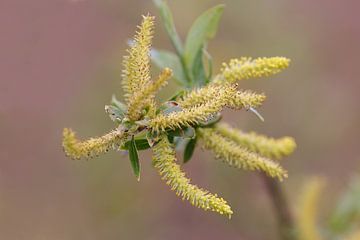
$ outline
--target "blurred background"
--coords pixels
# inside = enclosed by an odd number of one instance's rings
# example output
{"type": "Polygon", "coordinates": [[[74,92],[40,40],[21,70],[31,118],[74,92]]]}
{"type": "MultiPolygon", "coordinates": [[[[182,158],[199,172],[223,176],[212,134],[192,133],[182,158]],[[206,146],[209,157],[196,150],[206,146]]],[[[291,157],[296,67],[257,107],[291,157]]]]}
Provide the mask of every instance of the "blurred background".
{"type": "MultiPolygon", "coordinates": [[[[93,240],[150,239],[242,239],[246,240],[277,239],[276,218],[265,188],[257,174],[229,168],[213,158],[211,154],[198,148],[194,159],[183,167],[193,182],[223,196],[232,206],[234,214],[231,220],[210,212],[205,212],[181,201],[161,180],[151,165],[151,154],[141,152],[142,176],[140,183],[133,176],[127,156],[114,152],[89,161],[73,161],[66,158],[61,147],[61,132],[64,127],[71,127],[83,138],[100,135],[112,128],[113,124],[104,111],[104,105],[109,103],[113,93],[121,97],[121,61],[126,49],[126,42],[133,34],[142,14],[158,14],[151,1],[111,0],[22,0],[0,0],[0,239],[41,239],[93,240]]],[[[221,62],[240,56],[285,56],[293,59],[290,68],[272,78],[241,82],[241,87],[265,92],[268,98],[260,111],[265,118],[264,124],[248,112],[225,112],[225,119],[243,130],[253,130],[275,137],[290,135],[297,140],[298,150],[282,162],[289,171],[289,178],[282,184],[294,209],[302,181],[314,175],[325,176],[329,182],[322,205],[325,218],[350,178],[359,170],[360,100],[360,69],[358,65],[360,50],[360,2],[353,0],[342,1],[230,0],[177,1],[171,0],[170,4],[179,33],[184,37],[195,18],[207,8],[225,2],[226,7],[217,36],[208,46],[215,62],[215,71],[219,70],[221,62]]],[[[173,50],[161,24],[158,20],[154,42],[155,47],[173,50]]],[[[176,91],[174,83],[165,92],[176,91]]]]}

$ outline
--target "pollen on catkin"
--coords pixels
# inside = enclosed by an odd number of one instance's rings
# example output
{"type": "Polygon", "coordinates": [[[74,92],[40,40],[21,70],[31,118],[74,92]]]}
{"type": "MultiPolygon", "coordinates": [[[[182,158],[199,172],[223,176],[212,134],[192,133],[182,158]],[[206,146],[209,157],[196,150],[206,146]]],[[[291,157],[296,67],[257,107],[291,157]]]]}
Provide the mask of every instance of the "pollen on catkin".
{"type": "Polygon", "coordinates": [[[77,139],[75,133],[71,129],[65,128],[63,131],[63,141],[62,145],[66,155],[74,159],[89,158],[93,157],[106,152],[112,149],[116,149],[123,144],[127,136],[127,134],[117,129],[110,132],[100,137],[96,138],[91,138],[85,141],[81,141],[77,139]]]}
{"type": "Polygon", "coordinates": [[[256,108],[262,105],[262,104],[266,98],[267,97],[263,94],[258,94],[248,90],[244,91],[237,91],[233,98],[230,101],[228,105],[230,108],[239,109],[243,108],[247,109],[251,107],[256,108]]]}
{"type": "Polygon", "coordinates": [[[236,85],[224,84],[226,85],[208,85],[204,87],[196,89],[193,90],[187,93],[179,100],[178,101],[179,105],[184,108],[187,108],[201,104],[204,104],[210,101],[213,101],[215,96],[220,95],[230,100],[231,99],[236,95],[236,85]]]}
{"type": "Polygon", "coordinates": [[[222,92],[217,92],[213,97],[213,99],[203,104],[199,104],[188,108],[185,108],[180,111],[176,112],[172,112],[168,115],[162,114],[157,115],[156,117],[150,120],[149,126],[153,132],[157,132],[164,131],[167,129],[175,129],[185,127],[193,126],[197,124],[202,121],[206,121],[212,115],[221,111],[223,107],[227,105],[229,101],[229,96],[222,92]]]}
{"type": "Polygon", "coordinates": [[[197,128],[197,134],[203,142],[205,147],[206,148],[214,152],[216,158],[222,159],[225,162],[231,166],[242,169],[249,170],[256,170],[261,171],[265,173],[271,177],[277,178],[281,181],[287,177],[287,172],[278,164],[249,150],[224,137],[220,134],[213,128],[197,128]]]}
{"type": "Polygon", "coordinates": [[[152,42],[154,25],[154,17],[147,15],[148,16],[143,16],[143,20],[137,31],[133,41],[129,50],[127,51],[128,55],[123,57],[123,67],[124,67],[122,75],[123,79],[122,83],[125,94],[125,99],[128,101],[131,96],[136,93],[142,90],[143,87],[149,83],[151,78],[150,73],[150,51],[152,42]]]}
{"type": "Polygon", "coordinates": [[[261,58],[251,59],[253,58],[242,57],[244,58],[230,60],[229,64],[224,63],[220,74],[215,77],[213,81],[214,84],[231,83],[235,82],[239,80],[247,79],[251,78],[266,77],[278,73],[289,66],[290,60],[286,58],[282,57],[261,58]]]}
{"type": "Polygon", "coordinates": [[[127,115],[130,120],[138,120],[140,117],[144,108],[150,105],[154,99],[155,95],[162,87],[166,85],[168,80],[171,78],[172,74],[172,70],[168,68],[165,68],[160,74],[158,78],[153,82],[153,81],[148,82],[146,85],[142,87],[142,91],[137,92],[132,96],[129,98],[128,109],[127,115]]]}
{"type": "Polygon", "coordinates": [[[220,123],[215,126],[216,131],[223,136],[235,142],[239,145],[245,147],[254,152],[256,152],[265,157],[279,159],[283,158],[282,157],[290,155],[296,148],[296,144],[294,139],[290,137],[284,137],[277,139],[267,137],[263,135],[257,134],[253,132],[249,133],[245,133],[242,131],[231,127],[225,123],[220,123]]]}
{"type": "Polygon", "coordinates": [[[211,194],[206,190],[200,188],[190,183],[190,179],[186,178],[185,173],[181,171],[180,166],[176,162],[175,152],[173,147],[168,140],[166,136],[162,136],[162,137],[159,143],[153,147],[153,166],[157,169],[163,180],[167,181],[166,182],[177,195],[188,201],[193,205],[199,208],[206,210],[210,210],[227,216],[230,218],[233,212],[230,207],[225,200],[219,197],[215,194],[211,194]]]}
{"type": "Polygon", "coordinates": [[[319,206],[318,206],[323,187],[324,187],[324,182],[317,178],[313,178],[306,183],[302,191],[299,203],[297,225],[298,223],[299,240],[319,240],[323,239],[317,227],[317,215],[319,206]]]}

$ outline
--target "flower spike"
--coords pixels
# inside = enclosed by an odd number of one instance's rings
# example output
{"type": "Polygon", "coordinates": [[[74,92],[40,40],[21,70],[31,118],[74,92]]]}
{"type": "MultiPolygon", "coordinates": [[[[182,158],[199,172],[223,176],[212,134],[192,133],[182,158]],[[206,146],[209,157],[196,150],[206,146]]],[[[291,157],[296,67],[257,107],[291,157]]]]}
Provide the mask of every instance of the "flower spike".
{"type": "Polygon", "coordinates": [[[205,121],[214,114],[219,112],[229,103],[231,96],[227,95],[225,91],[219,91],[221,92],[216,92],[211,101],[209,101],[203,104],[198,104],[194,106],[187,108],[182,109],[181,111],[173,112],[167,115],[163,114],[159,114],[154,118],[150,120],[149,126],[153,132],[157,132],[164,131],[167,129],[173,129],[193,126],[201,122],[205,121]]]}
{"type": "Polygon", "coordinates": [[[210,101],[214,101],[214,96],[219,95],[226,96],[228,101],[226,104],[228,107],[237,109],[253,107],[255,108],[261,105],[266,98],[264,94],[257,94],[253,92],[249,91],[236,91],[237,84],[225,84],[221,85],[211,84],[199,89],[195,89],[186,94],[183,98],[178,101],[179,105],[184,108],[188,108],[200,104],[204,104],[210,101]]]}
{"type": "Polygon", "coordinates": [[[109,133],[97,138],[91,138],[88,140],[82,142],[77,139],[76,138],[75,134],[71,129],[65,128],[63,131],[63,147],[66,155],[74,159],[87,158],[93,157],[106,152],[112,149],[116,149],[124,143],[128,135],[123,131],[119,129],[114,130],[109,133]]]}
{"type": "Polygon", "coordinates": [[[168,68],[165,68],[160,74],[157,80],[153,82],[149,82],[146,86],[144,86],[142,91],[136,93],[129,99],[128,110],[128,115],[129,119],[134,120],[138,120],[141,116],[142,111],[148,106],[151,105],[152,100],[154,99],[155,95],[162,87],[166,85],[168,80],[171,78],[172,74],[172,70],[168,68]]]}
{"type": "Polygon", "coordinates": [[[178,101],[179,105],[184,108],[189,108],[200,104],[204,104],[210,101],[214,101],[214,96],[220,95],[226,97],[230,100],[236,95],[236,85],[224,84],[226,85],[210,85],[197,89],[195,89],[187,93],[183,98],[178,101]]]}
{"type": "Polygon", "coordinates": [[[267,97],[263,94],[258,94],[248,90],[244,91],[238,91],[232,99],[230,100],[229,107],[237,109],[245,108],[246,109],[252,108],[256,108],[262,105],[262,104],[266,98],[267,97]]]}
{"type": "Polygon", "coordinates": [[[185,177],[185,173],[182,172],[179,165],[176,162],[175,152],[173,147],[168,140],[166,136],[162,136],[160,141],[153,149],[154,156],[153,157],[153,162],[154,166],[162,177],[171,188],[171,189],[175,191],[177,195],[182,197],[183,200],[186,199],[193,205],[202,209],[214,211],[227,216],[230,218],[233,212],[230,207],[224,199],[217,197],[217,195],[212,194],[207,191],[196,186],[191,184],[189,179],[185,177]]]}
{"type": "Polygon", "coordinates": [[[196,130],[202,140],[203,140],[205,148],[207,148],[211,150],[215,153],[216,157],[223,160],[231,166],[247,170],[256,170],[265,172],[268,176],[277,178],[281,181],[285,178],[287,178],[287,172],[280,166],[276,163],[255,153],[251,152],[244,148],[238,145],[234,142],[230,140],[225,138],[221,135],[215,130],[211,128],[200,128],[196,130]]]}
{"type": "Polygon", "coordinates": [[[128,56],[124,56],[123,63],[124,68],[122,76],[123,78],[123,88],[125,92],[125,97],[127,101],[136,93],[142,90],[143,87],[147,85],[150,81],[150,51],[153,35],[154,21],[154,17],[147,15],[148,16],[143,16],[143,20],[136,33],[135,37],[131,47],[128,51],[128,56]]]}
{"type": "Polygon", "coordinates": [[[229,83],[233,83],[239,80],[247,79],[251,78],[266,77],[278,73],[289,66],[290,60],[286,58],[282,57],[262,58],[253,59],[244,57],[239,59],[232,59],[229,64],[223,63],[223,67],[221,70],[221,74],[217,75],[213,81],[213,83],[218,84],[229,83]]]}
{"type": "Polygon", "coordinates": [[[296,148],[296,144],[293,138],[289,137],[283,137],[279,139],[269,138],[263,135],[260,135],[253,132],[249,133],[245,133],[237,129],[235,129],[224,123],[216,124],[216,129],[218,133],[227,138],[230,139],[238,144],[247,148],[252,151],[256,152],[265,157],[279,159],[283,158],[282,157],[290,155],[296,148]]]}

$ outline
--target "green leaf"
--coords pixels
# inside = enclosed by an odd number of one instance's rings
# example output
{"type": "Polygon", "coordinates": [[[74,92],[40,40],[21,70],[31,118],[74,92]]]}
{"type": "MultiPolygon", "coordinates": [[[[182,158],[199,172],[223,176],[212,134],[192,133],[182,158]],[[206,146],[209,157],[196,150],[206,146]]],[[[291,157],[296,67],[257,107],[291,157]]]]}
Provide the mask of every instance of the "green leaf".
{"type": "Polygon", "coordinates": [[[127,111],[127,106],[118,100],[116,99],[115,95],[112,96],[111,105],[106,105],[105,108],[105,112],[108,113],[111,120],[115,122],[120,123],[125,116],[125,115],[127,111]]]}
{"type": "MultiPolygon", "coordinates": [[[[150,146],[147,139],[141,138],[143,139],[134,139],[137,151],[138,150],[145,150],[150,148],[150,146]]],[[[129,150],[131,146],[130,146],[132,142],[132,140],[128,141],[127,141],[121,149],[124,150],[129,150]]]]}
{"type": "Polygon", "coordinates": [[[206,85],[207,82],[205,68],[203,62],[203,50],[201,47],[196,55],[196,59],[195,57],[194,62],[192,69],[192,73],[194,81],[193,85],[199,87],[206,85]]]}
{"type": "Polygon", "coordinates": [[[139,160],[138,153],[134,137],[133,136],[130,142],[129,149],[129,157],[133,171],[135,175],[136,176],[138,181],[140,181],[140,165],[139,160]]]}
{"type": "Polygon", "coordinates": [[[121,112],[126,113],[127,111],[127,106],[125,104],[118,100],[117,99],[115,95],[112,95],[111,104],[112,105],[118,108],[121,112]]]}
{"type": "Polygon", "coordinates": [[[201,124],[198,124],[202,127],[211,127],[213,126],[220,121],[222,117],[220,113],[216,113],[218,114],[214,114],[210,116],[206,119],[207,120],[199,123],[201,124]]]}
{"type": "Polygon", "coordinates": [[[163,69],[167,67],[173,70],[173,74],[174,78],[178,83],[182,85],[186,85],[187,81],[185,76],[183,70],[179,57],[175,54],[171,52],[163,50],[160,50],[152,49],[151,54],[152,61],[156,64],[158,68],[163,69]]]}
{"type": "Polygon", "coordinates": [[[189,127],[185,129],[183,137],[185,138],[189,138],[194,139],[196,136],[196,132],[194,128],[193,127],[189,127]]]}
{"type": "Polygon", "coordinates": [[[187,144],[184,151],[184,160],[183,158],[184,163],[187,163],[191,158],[194,152],[196,146],[197,138],[193,138],[195,139],[190,139],[187,144]]]}
{"type": "Polygon", "coordinates": [[[186,92],[185,90],[181,90],[177,92],[172,96],[167,100],[169,101],[176,101],[179,97],[183,96],[186,92]]]}
{"type": "Polygon", "coordinates": [[[224,5],[218,5],[208,10],[198,17],[190,29],[186,40],[184,52],[185,61],[188,69],[192,69],[193,64],[200,49],[204,46],[207,41],[215,36],[221,15],[222,15],[224,9],[224,5]]]}
{"type": "Polygon", "coordinates": [[[168,136],[175,137],[180,137],[184,135],[184,130],[180,129],[173,129],[175,130],[170,129],[166,131],[166,133],[168,136]]]}
{"type": "Polygon", "coordinates": [[[162,0],[154,0],[155,6],[159,9],[161,18],[163,23],[164,23],[165,29],[167,33],[170,38],[172,43],[176,50],[179,56],[180,55],[181,56],[183,52],[183,48],[182,43],[178,34],[175,27],[172,14],[168,6],[166,1],[162,0]]]}
{"type": "Polygon", "coordinates": [[[213,69],[213,61],[211,56],[206,49],[207,48],[203,48],[203,51],[206,61],[207,59],[208,73],[206,80],[206,84],[210,83],[211,79],[212,79],[213,69]]]}
{"type": "Polygon", "coordinates": [[[105,108],[105,112],[108,114],[112,121],[119,123],[121,123],[121,122],[125,115],[121,110],[116,107],[112,105],[106,105],[105,108]]]}

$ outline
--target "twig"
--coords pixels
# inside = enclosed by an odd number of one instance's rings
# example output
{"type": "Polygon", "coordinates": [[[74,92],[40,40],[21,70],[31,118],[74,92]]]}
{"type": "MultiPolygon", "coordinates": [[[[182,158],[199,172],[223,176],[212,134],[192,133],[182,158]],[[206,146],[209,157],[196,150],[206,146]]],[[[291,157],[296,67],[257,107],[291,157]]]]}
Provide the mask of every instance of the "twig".
{"type": "Polygon", "coordinates": [[[282,240],[295,240],[294,231],[294,223],[292,213],[290,209],[285,195],[278,181],[274,179],[268,177],[264,174],[261,174],[261,176],[271,199],[272,200],[274,209],[277,215],[278,223],[279,235],[282,240]]]}

